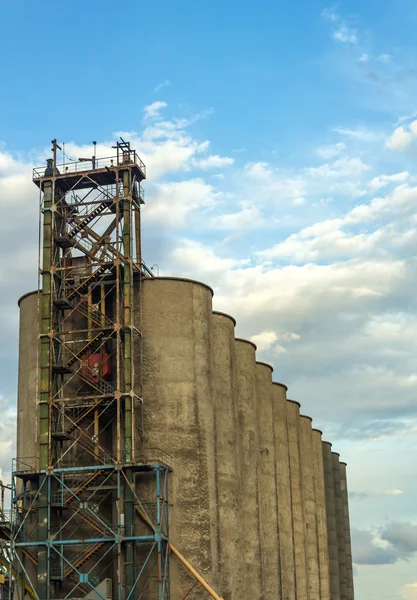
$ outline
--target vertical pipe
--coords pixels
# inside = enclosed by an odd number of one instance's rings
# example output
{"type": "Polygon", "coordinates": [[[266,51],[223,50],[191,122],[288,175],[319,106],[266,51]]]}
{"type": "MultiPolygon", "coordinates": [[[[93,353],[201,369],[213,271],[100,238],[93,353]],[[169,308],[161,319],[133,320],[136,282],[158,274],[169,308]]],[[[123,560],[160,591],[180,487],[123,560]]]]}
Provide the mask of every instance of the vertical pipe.
{"type": "MultiPolygon", "coordinates": [[[[133,420],[132,416],[133,410],[133,378],[132,374],[133,368],[133,353],[132,349],[133,339],[132,325],[133,321],[133,288],[132,265],[132,206],[131,183],[131,172],[126,169],[123,173],[123,197],[122,201],[123,211],[123,297],[124,305],[122,345],[123,351],[123,377],[122,392],[124,411],[124,460],[127,465],[134,460],[133,437],[133,420]]],[[[128,536],[134,536],[134,499],[133,495],[134,475],[132,468],[126,468],[126,482],[124,490],[124,507],[126,530],[128,536]]],[[[134,544],[131,540],[125,544],[126,578],[126,593],[128,596],[135,582],[135,551],[134,544]]]]}
{"type": "Polygon", "coordinates": [[[287,400],[287,425],[290,461],[291,492],[292,500],[292,512],[294,543],[295,577],[296,583],[296,596],[297,600],[308,600],[306,553],[306,540],[304,520],[304,513],[302,489],[300,455],[300,445],[299,441],[300,429],[300,404],[291,400],[287,400]]]}
{"type": "Polygon", "coordinates": [[[274,382],[272,386],[273,414],[277,486],[279,543],[281,582],[281,592],[282,600],[295,600],[296,596],[295,579],[294,548],[292,517],[292,510],[291,485],[287,424],[287,413],[286,386],[274,382]]]}
{"type": "Polygon", "coordinates": [[[217,536],[220,574],[220,589],[224,600],[241,600],[244,591],[241,561],[242,538],[241,515],[241,492],[238,417],[237,406],[236,359],[234,336],[235,321],[226,314],[214,312],[212,319],[212,347],[213,393],[215,448],[216,501],[217,511],[216,521],[218,532],[217,536]]]}
{"type": "Polygon", "coordinates": [[[256,362],[256,377],[257,413],[259,429],[259,486],[258,490],[260,522],[262,568],[263,576],[263,597],[281,599],[281,591],[279,551],[278,517],[275,452],[275,443],[273,427],[272,394],[272,367],[266,363],[256,362]]]}
{"type": "MultiPolygon", "coordinates": [[[[51,270],[53,265],[53,235],[54,227],[53,220],[54,188],[53,181],[45,181],[43,189],[44,195],[43,207],[44,211],[43,242],[42,279],[40,333],[40,383],[39,406],[39,471],[45,470],[51,462],[50,449],[50,407],[52,387],[52,340],[51,336],[53,279],[51,270]]],[[[46,541],[48,537],[48,521],[49,517],[48,502],[48,478],[47,474],[42,474],[39,480],[40,491],[39,496],[38,521],[38,541],[46,541]]],[[[40,547],[38,551],[37,586],[37,592],[40,598],[47,598],[49,594],[47,545],[40,547]]]]}
{"type": "Polygon", "coordinates": [[[347,594],[348,600],[354,600],[354,584],[353,575],[352,554],[351,543],[350,524],[349,511],[348,496],[347,481],[346,468],[347,466],[345,462],[340,462],[341,484],[341,488],[344,513],[344,533],[345,547],[346,563],[347,585],[347,594]]]}
{"type": "Polygon", "coordinates": [[[44,210],[43,241],[42,280],[40,332],[40,387],[39,410],[40,419],[39,428],[39,470],[45,470],[49,464],[49,406],[51,383],[51,340],[49,336],[51,320],[52,277],[51,272],[53,257],[53,214],[52,210],[53,200],[53,181],[46,181],[43,188],[44,196],[43,206],[44,210]]]}
{"type": "Polygon", "coordinates": [[[309,600],[319,600],[320,596],[319,562],[318,547],[318,538],[316,514],[317,510],[315,499],[314,472],[314,466],[312,440],[312,418],[302,415],[300,419],[300,438],[301,466],[303,497],[304,517],[306,535],[306,548],[308,580],[308,596],[309,600]]]}
{"type": "Polygon", "coordinates": [[[238,410],[241,456],[242,508],[242,525],[243,541],[242,550],[245,578],[246,599],[262,599],[262,574],[259,513],[258,493],[259,443],[259,435],[256,406],[256,346],[249,341],[236,339],[236,365],[238,410]]]}
{"type": "Polygon", "coordinates": [[[316,503],[316,514],[318,541],[319,565],[320,587],[320,600],[330,600],[330,586],[329,563],[328,543],[326,513],[326,503],[324,473],[322,449],[322,432],[317,429],[312,429],[312,450],[314,465],[314,480],[316,503]]]}
{"type": "Polygon", "coordinates": [[[322,443],[322,450],[325,486],[328,545],[330,580],[330,594],[331,600],[340,600],[339,562],[338,553],[337,527],[336,524],[336,509],[332,460],[331,443],[324,441],[322,443]]]}
{"type": "Polygon", "coordinates": [[[140,209],[136,207],[135,212],[135,234],[136,256],[136,262],[140,267],[141,263],[141,220],[140,209]]]}
{"type": "Polygon", "coordinates": [[[347,591],[347,582],[346,561],[345,544],[344,533],[345,529],[344,518],[344,511],[342,495],[340,466],[338,453],[332,452],[332,462],[334,486],[335,498],[336,526],[338,549],[339,574],[340,600],[348,600],[347,591]]]}

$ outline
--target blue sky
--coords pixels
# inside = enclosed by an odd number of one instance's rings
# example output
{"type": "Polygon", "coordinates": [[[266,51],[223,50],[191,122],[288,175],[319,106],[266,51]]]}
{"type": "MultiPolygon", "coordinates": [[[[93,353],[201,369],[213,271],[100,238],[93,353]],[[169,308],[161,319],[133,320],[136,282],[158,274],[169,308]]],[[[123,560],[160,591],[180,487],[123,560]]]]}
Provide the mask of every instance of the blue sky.
{"type": "Polygon", "coordinates": [[[157,262],[160,273],[193,277],[209,283],[215,290],[215,308],[235,315],[238,335],[255,340],[261,358],[274,365],[276,378],[289,385],[289,396],[298,401],[348,462],[357,600],[417,600],[417,470],[415,458],[417,450],[417,317],[415,304],[417,224],[417,96],[416,5],[410,0],[371,0],[334,3],[300,0],[291,3],[263,2],[158,2],[73,2],[69,4],[44,1],[41,6],[22,0],[3,5],[0,23],[0,73],[3,84],[0,95],[0,239],[4,250],[0,258],[0,410],[0,466],[6,478],[13,450],[17,365],[17,297],[36,286],[37,192],[31,181],[31,166],[43,162],[53,137],[66,144],[67,155],[77,157],[91,152],[91,141],[98,140],[98,153],[105,156],[119,133],[130,140],[148,165],[144,219],[144,254],[149,266],[157,262]]]}

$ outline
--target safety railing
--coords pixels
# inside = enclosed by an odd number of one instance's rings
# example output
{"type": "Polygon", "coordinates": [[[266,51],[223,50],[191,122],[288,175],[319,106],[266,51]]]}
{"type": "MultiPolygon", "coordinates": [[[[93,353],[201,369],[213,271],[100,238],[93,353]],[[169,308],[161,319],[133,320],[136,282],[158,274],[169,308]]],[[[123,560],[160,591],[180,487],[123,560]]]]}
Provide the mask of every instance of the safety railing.
{"type": "MultiPolygon", "coordinates": [[[[117,156],[98,158],[91,158],[91,160],[75,161],[61,164],[56,166],[56,175],[74,174],[92,170],[98,170],[107,168],[120,167],[127,165],[136,165],[140,170],[144,177],[146,177],[146,169],[145,165],[134,149],[120,154],[118,162],[117,156]]],[[[45,176],[46,166],[33,168],[33,179],[36,180],[48,176],[48,172],[45,176]]]]}

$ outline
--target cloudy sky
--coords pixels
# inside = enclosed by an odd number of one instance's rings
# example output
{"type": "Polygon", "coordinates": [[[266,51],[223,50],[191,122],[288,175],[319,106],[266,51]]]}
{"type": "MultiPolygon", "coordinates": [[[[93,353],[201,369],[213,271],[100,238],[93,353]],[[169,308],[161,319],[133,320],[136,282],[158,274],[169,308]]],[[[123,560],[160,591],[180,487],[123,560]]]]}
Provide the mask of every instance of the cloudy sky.
{"type": "Polygon", "coordinates": [[[289,397],[297,400],[348,463],[357,600],[417,600],[417,314],[415,297],[417,286],[417,51],[415,39],[417,8],[414,0],[343,0],[332,5],[316,0],[287,2],[160,0],[158,5],[130,0],[118,4],[108,2],[34,3],[16,0],[3,6],[0,24],[0,247],[0,467],[7,478],[12,457],[16,403],[18,296],[37,286],[37,191],[31,180],[31,167],[45,160],[53,137],[64,143],[68,157],[91,156],[91,140],[97,140],[99,153],[105,155],[119,134],[131,140],[148,167],[143,235],[145,260],[160,273],[198,278],[215,288],[214,306],[237,317],[237,335],[255,340],[261,357],[275,366],[275,378],[289,386],[289,397]]]}

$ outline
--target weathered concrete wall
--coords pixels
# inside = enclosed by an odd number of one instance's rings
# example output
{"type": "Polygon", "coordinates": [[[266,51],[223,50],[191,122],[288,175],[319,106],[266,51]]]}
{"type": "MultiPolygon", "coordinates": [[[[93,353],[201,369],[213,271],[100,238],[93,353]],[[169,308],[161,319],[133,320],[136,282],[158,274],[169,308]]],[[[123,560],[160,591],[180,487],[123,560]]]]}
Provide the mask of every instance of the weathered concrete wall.
{"type": "Polygon", "coordinates": [[[287,425],[289,449],[292,505],[292,512],[294,543],[296,594],[297,600],[308,600],[307,570],[306,557],[306,537],[304,515],[303,497],[301,475],[300,450],[300,405],[296,402],[289,400],[287,402],[287,425]]]}
{"type": "Polygon", "coordinates": [[[257,414],[255,345],[248,341],[236,339],[237,392],[241,456],[242,508],[242,520],[241,525],[243,536],[242,554],[245,576],[246,599],[256,598],[263,599],[262,590],[262,570],[259,513],[259,484],[258,479],[259,457],[259,431],[257,414]]]}
{"type": "Polygon", "coordinates": [[[328,540],[326,514],[326,503],[324,474],[322,448],[322,432],[316,429],[312,429],[312,450],[314,466],[314,480],[316,503],[317,539],[318,543],[320,586],[320,600],[330,600],[330,584],[329,561],[328,540]]]}
{"type": "Polygon", "coordinates": [[[347,594],[348,600],[354,600],[354,594],[353,569],[352,559],[351,538],[348,497],[347,484],[346,463],[340,461],[341,489],[343,506],[344,516],[344,533],[345,549],[346,567],[347,589],[347,594]]]}
{"type": "Polygon", "coordinates": [[[320,594],[319,561],[318,548],[318,538],[316,514],[317,511],[316,506],[314,472],[314,464],[312,440],[312,419],[307,416],[301,415],[300,420],[300,445],[301,467],[303,499],[304,517],[306,536],[307,573],[308,583],[308,596],[309,600],[319,600],[320,594]]]}
{"type": "Polygon", "coordinates": [[[327,523],[328,545],[330,580],[330,594],[331,600],[340,600],[339,562],[337,533],[336,516],[336,510],[334,486],[331,443],[323,440],[322,445],[323,464],[325,483],[326,505],[326,517],[327,523]]]}
{"type": "Polygon", "coordinates": [[[287,413],[286,386],[274,382],[272,386],[272,396],[276,467],[278,510],[278,519],[281,583],[281,594],[282,600],[296,600],[293,528],[292,523],[292,503],[288,439],[287,426],[287,413]]]}
{"type": "MultiPolygon", "coordinates": [[[[172,504],[170,511],[170,536],[173,544],[214,588],[218,589],[218,565],[216,529],[214,446],[211,353],[212,291],[201,283],[175,279],[155,278],[142,282],[143,384],[143,421],[145,436],[145,451],[148,456],[160,450],[170,455],[173,471],[170,482],[170,500],[172,504]]],[[[172,557],[171,564],[171,600],[182,600],[189,591],[193,581],[187,571],[172,557]]],[[[189,600],[201,597],[201,590],[197,587],[188,596],[189,600]]]]}
{"type": "Polygon", "coordinates": [[[344,511],[341,484],[341,478],[339,458],[339,454],[332,451],[332,459],[333,475],[335,502],[336,526],[338,549],[339,575],[340,600],[348,600],[347,585],[346,556],[346,552],[344,534],[344,530],[345,526],[344,521],[344,511]]]}
{"type": "Polygon", "coordinates": [[[17,435],[16,454],[19,459],[29,458],[33,459],[38,456],[38,442],[37,438],[38,424],[37,395],[37,373],[38,321],[38,295],[36,291],[22,297],[19,302],[20,310],[19,345],[18,388],[17,415],[17,435]]]}
{"type": "Polygon", "coordinates": [[[273,425],[272,396],[272,366],[257,361],[256,366],[257,412],[259,427],[259,501],[262,569],[263,579],[263,598],[274,598],[280,600],[281,594],[279,551],[278,516],[276,472],[275,443],[273,425]]]}
{"type": "Polygon", "coordinates": [[[220,579],[219,584],[223,600],[241,600],[244,596],[244,574],[242,566],[242,539],[243,533],[241,523],[242,500],[241,493],[241,473],[237,397],[236,359],[234,332],[235,322],[230,316],[214,312],[212,319],[213,398],[214,414],[216,494],[218,538],[218,548],[220,579]]]}
{"type": "MultiPolygon", "coordinates": [[[[312,430],[310,418],[300,417],[299,403],[286,400],[286,387],[272,382],[272,368],[262,363],[256,363],[256,348],[250,341],[234,339],[234,320],[227,315],[212,312],[212,291],[202,283],[172,278],[156,278],[142,282],[142,357],[136,352],[136,374],[143,363],[143,427],[145,435],[145,457],[164,459],[174,467],[170,480],[170,540],[225,600],[353,600],[353,585],[346,475],[346,467],[317,430],[312,430]]],[[[17,455],[23,458],[37,455],[36,381],[37,377],[37,293],[22,298],[20,325],[17,455]]],[[[189,592],[195,581],[176,559],[171,558],[171,599],[182,600],[189,592]]],[[[201,587],[196,586],[186,598],[196,600],[202,597],[201,587]]],[[[150,598],[156,586],[151,582],[145,596],[150,598]]],[[[145,481],[143,491],[150,492],[145,481]]],[[[137,288],[135,298],[140,302],[137,288]]]]}

